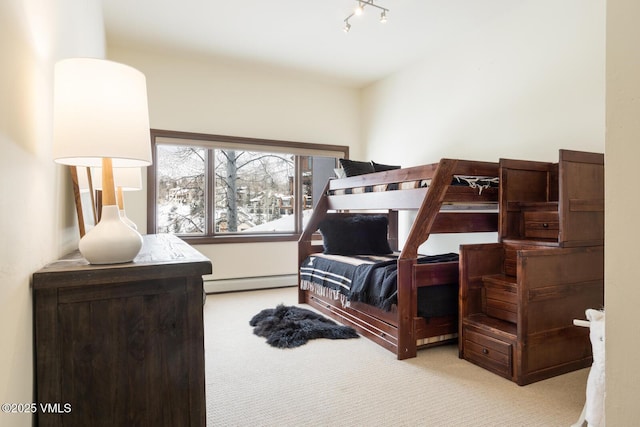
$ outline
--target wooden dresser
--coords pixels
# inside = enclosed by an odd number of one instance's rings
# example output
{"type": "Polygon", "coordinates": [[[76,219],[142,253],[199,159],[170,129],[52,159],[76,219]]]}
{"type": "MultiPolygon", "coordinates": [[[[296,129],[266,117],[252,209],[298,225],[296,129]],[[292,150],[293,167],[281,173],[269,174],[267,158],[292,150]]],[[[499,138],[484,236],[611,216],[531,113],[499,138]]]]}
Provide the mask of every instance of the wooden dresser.
{"type": "Polygon", "coordinates": [[[131,263],[107,265],[90,265],[77,251],[45,267],[33,275],[36,376],[36,396],[38,404],[53,404],[54,413],[38,411],[37,424],[41,426],[204,426],[206,421],[203,315],[203,275],[213,272],[209,260],[178,238],[170,235],[146,235],[140,254],[131,263]]]}
{"type": "Polygon", "coordinates": [[[489,244],[463,245],[460,252],[459,335],[459,356],[521,385],[527,384],[591,365],[592,361],[588,329],[573,326],[573,318],[584,318],[586,308],[603,308],[604,298],[604,156],[600,154],[561,150],[559,163],[500,160],[499,243],[489,244]]]}

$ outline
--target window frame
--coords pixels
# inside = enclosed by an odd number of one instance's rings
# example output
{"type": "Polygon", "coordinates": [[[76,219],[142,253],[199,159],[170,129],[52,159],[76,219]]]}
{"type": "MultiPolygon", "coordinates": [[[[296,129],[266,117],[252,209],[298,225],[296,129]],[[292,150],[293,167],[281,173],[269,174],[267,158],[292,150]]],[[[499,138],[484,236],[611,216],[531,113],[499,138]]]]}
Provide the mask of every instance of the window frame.
{"type": "MultiPolygon", "coordinates": [[[[297,241],[302,231],[302,196],[302,187],[301,156],[331,156],[349,158],[349,147],[340,145],[318,144],[279,140],[221,135],[188,132],[156,129],[150,129],[153,164],[147,168],[147,233],[156,234],[157,194],[156,180],[157,152],[158,139],[176,139],[176,144],[185,145],[192,145],[179,140],[189,140],[194,141],[209,149],[220,148],[236,145],[243,150],[253,146],[257,150],[267,150],[271,148],[276,148],[282,152],[288,152],[295,155],[294,202],[295,228],[293,232],[248,234],[244,233],[224,234],[217,234],[213,230],[210,235],[198,236],[175,234],[189,244],[278,242],[287,241],[297,241]],[[224,143],[224,147],[215,145],[224,143]]],[[[213,174],[209,173],[206,179],[208,188],[213,188],[213,174]]],[[[206,171],[211,171],[213,159],[210,159],[206,166],[206,171]]],[[[212,218],[208,214],[206,221],[211,222],[212,218]]],[[[206,195],[213,194],[213,190],[209,190],[206,195]]],[[[169,143],[165,141],[160,143],[169,143]]]]}

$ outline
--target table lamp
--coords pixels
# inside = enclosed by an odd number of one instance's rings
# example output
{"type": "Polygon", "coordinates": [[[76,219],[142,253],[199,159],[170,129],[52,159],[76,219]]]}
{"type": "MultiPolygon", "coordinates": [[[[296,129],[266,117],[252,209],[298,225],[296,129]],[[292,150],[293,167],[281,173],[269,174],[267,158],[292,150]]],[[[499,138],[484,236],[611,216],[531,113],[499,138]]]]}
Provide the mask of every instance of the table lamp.
{"type": "Polygon", "coordinates": [[[80,240],[79,247],[80,253],[92,264],[108,264],[129,262],[135,258],[142,246],[142,236],[121,220],[115,194],[113,167],[140,167],[150,165],[152,161],[145,76],[134,68],[108,60],[89,58],[72,58],[59,61],[55,66],[54,87],[54,109],[53,154],[56,162],[68,165],[102,168],[102,214],[99,223],[80,240]]]}
{"type": "MultiPolygon", "coordinates": [[[[116,190],[116,195],[117,203],[122,221],[137,231],[137,225],[126,216],[126,212],[124,204],[124,197],[123,192],[128,191],[137,191],[142,189],[142,173],[141,168],[113,168],[114,183],[116,190]]],[[[102,168],[91,168],[92,181],[96,190],[102,190],[102,168]]]]}
{"type": "Polygon", "coordinates": [[[95,226],[98,221],[96,200],[91,173],[91,168],[71,166],[69,166],[70,173],[74,184],[74,195],[79,227],[80,237],[84,236],[88,230],[95,226]]]}

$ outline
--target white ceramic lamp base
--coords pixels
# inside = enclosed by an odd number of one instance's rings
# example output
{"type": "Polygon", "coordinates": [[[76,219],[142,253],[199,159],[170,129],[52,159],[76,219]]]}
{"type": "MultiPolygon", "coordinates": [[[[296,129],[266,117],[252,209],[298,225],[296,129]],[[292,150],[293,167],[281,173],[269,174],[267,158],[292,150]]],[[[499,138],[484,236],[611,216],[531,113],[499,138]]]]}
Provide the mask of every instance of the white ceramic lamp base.
{"type": "Polygon", "coordinates": [[[80,240],[79,247],[80,253],[92,264],[112,264],[130,262],[136,257],[142,247],[142,236],[135,230],[121,220],[118,205],[107,205],[102,207],[102,215],[98,224],[92,229],[80,240]]]}

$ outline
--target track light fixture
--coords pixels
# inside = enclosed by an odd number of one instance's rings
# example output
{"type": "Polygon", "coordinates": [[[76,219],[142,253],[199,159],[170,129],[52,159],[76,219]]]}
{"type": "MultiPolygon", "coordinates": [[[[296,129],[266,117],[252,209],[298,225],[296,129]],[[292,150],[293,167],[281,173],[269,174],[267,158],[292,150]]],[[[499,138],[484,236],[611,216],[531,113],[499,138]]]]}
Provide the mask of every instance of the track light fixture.
{"type": "Polygon", "coordinates": [[[387,23],[387,14],[389,11],[389,9],[380,6],[374,3],[375,0],[358,0],[353,12],[344,19],[345,26],[343,28],[344,31],[348,33],[351,29],[351,25],[349,21],[353,16],[358,16],[363,14],[365,6],[371,6],[380,10],[380,23],[387,23]]]}

